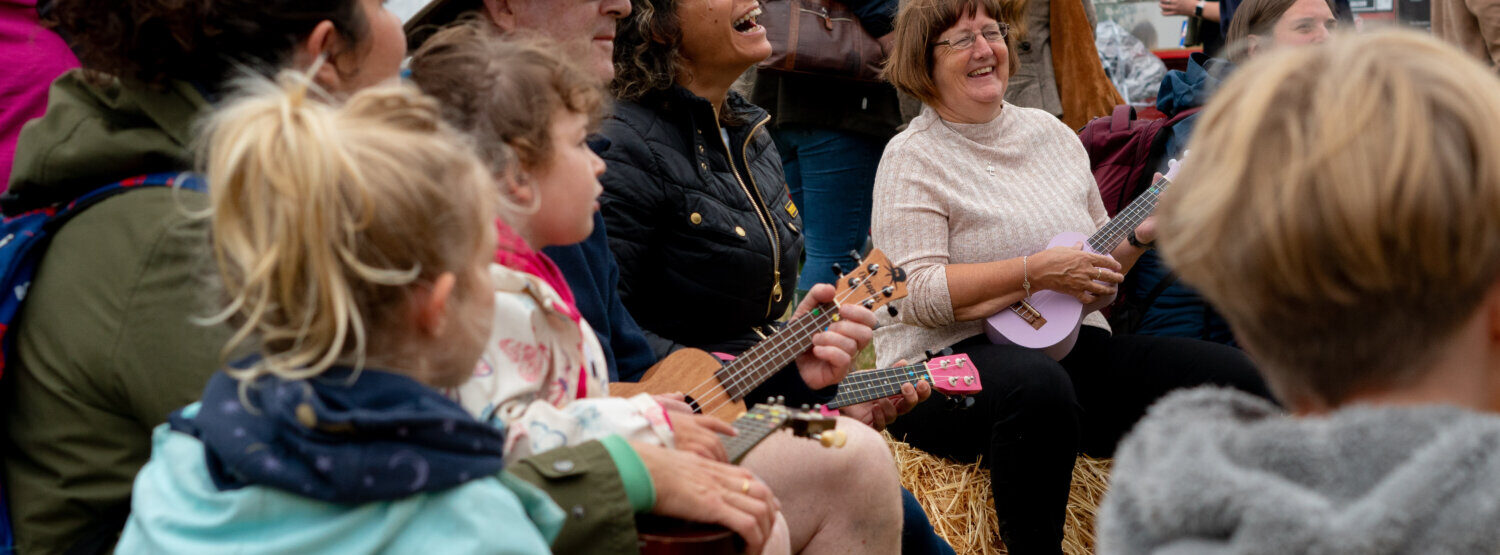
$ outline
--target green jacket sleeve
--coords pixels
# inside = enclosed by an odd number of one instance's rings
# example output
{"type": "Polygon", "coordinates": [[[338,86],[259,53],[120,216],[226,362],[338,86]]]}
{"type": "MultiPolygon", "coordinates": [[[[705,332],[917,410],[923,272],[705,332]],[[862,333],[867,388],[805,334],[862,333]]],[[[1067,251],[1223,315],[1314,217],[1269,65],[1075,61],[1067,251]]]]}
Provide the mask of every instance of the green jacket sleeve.
{"type": "Polygon", "coordinates": [[[607,448],[599,442],[592,441],[577,446],[559,448],[519,461],[509,467],[507,471],[545,491],[567,516],[563,527],[552,547],[555,554],[618,553],[638,553],[634,510],[615,462],[607,448]]]}

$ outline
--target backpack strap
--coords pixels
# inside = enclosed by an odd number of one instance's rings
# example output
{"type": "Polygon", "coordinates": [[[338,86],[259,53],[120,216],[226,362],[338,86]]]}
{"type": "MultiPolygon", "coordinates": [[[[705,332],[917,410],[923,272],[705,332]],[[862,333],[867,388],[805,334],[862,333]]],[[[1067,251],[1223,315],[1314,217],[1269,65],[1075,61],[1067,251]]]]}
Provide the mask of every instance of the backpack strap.
{"type": "Polygon", "coordinates": [[[136,176],[97,188],[63,205],[37,209],[41,211],[51,213],[53,228],[60,227],[61,223],[87,208],[115,195],[133,190],[161,187],[177,187],[203,193],[207,192],[203,179],[197,174],[189,172],[164,172],[136,176]]]}
{"type": "Polygon", "coordinates": [[[53,234],[69,220],[86,209],[112,196],[133,190],[162,187],[177,187],[205,193],[207,188],[200,176],[186,172],[173,172],[137,176],[99,187],[66,203],[56,204],[3,218],[0,222],[0,379],[6,366],[12,359],[14,348],[14,335],[10,329],[18,315],[35,271],[45,254],[53,234]]]}
{"type": "Polygon", "coordinates": [[[1136,119],[1135,109],[1129,104],[1116,105],[1111,115],[1110,130],[1111,134],[1127,132],[1130,128],[1130,123],[1136,119]]]}
{"type": "Polygon", "coordinates": [[[1137,191],[1150,184],[1153,179],[1154,168],[1158,167],[1165,150],[1167,142],[1175,125],[1200,111],[1202,107],[1193,107],[1181,111],[1168,120],[1152,138],[1145,162],[1146,171],[1142,171],[1136,182],[1126,190],[1137,191]]]}

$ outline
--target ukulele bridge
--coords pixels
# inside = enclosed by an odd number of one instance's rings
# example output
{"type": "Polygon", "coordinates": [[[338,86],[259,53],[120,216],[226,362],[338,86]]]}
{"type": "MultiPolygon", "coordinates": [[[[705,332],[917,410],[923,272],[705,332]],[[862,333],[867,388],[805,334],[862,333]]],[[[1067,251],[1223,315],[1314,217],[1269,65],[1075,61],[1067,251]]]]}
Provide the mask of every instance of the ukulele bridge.
{"type": "Polygon", "coordinates": [[[1040,330],[1047,322],[1040,312],[1025,300],[1021,300],[1011,306],[1010,309],[1035,330],[1040,330]]]}

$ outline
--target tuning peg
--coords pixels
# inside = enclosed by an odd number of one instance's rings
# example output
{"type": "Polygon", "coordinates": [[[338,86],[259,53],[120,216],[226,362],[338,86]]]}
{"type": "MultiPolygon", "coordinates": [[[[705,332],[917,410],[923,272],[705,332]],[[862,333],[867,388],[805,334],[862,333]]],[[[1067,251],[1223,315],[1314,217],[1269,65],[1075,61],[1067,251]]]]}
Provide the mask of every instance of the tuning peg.
{"type": "Polygon", "coordinates": [[[893,296],[895,289],[893,286],[887,286],[881,289],[881,293],[883,296],[888,298],[893,296]]]}
{"type": "Polygon", "coordinates": [[[892,318],[898,316],[898,309],[893,305],[887,305],[886,309],[888,313],[892,318]]]}
{"type": "Polygon", "coordinates": [[[873,309],[875,302],[873,299],[867,299],[859,304],[863,305],[867,309],[873,309]]]}
{"type": "Polygon", "coordinates": [[[835,276],[842,277],[846,273],[842,265],[838,263],[831,264],[832,271],[837,275],[835,276]]]}
{"type": "Polygon", "coordinates": [[[829,447],[842,448],[847,442],[847,436],[845,432],[841,430],[830,430],[818,434],[817,440],[825,447],[829,447]]]}

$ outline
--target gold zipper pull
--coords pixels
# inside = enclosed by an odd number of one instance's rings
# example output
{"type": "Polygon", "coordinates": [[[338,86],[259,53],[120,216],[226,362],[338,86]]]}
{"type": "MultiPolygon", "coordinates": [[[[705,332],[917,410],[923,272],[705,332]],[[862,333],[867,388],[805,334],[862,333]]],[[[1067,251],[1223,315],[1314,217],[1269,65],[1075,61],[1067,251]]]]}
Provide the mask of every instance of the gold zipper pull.
{"type": "Polygon", "coordinates": [[[774,297],[774,301],[777,302],[781,301],[783,297],[783,290],[780,281],[780,273],[778,269],[775,273],[775,282],[772,293],[774,297]]]}

